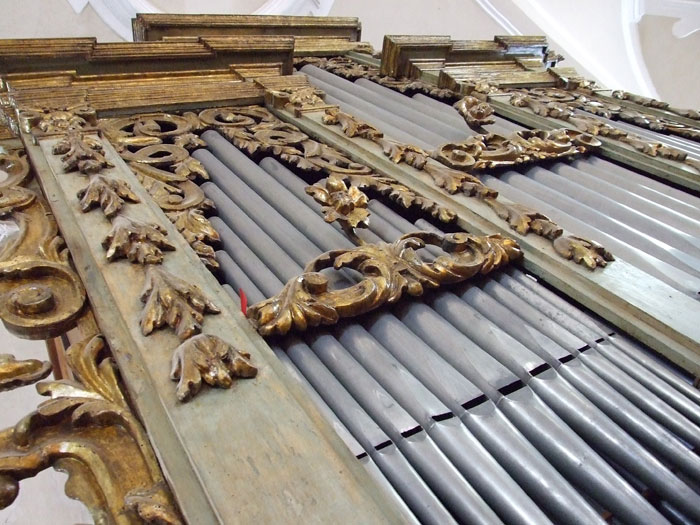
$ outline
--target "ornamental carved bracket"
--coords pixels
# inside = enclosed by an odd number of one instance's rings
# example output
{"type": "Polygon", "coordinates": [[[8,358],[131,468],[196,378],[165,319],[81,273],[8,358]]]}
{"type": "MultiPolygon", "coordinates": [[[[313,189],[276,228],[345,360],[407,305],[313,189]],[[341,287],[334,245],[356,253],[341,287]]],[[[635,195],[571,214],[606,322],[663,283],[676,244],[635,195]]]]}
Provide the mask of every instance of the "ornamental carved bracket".
{"type": "Polygon", "coordinates": [[[342,318],[357,316],[395,302],[404,295],[419,296],[426,290],[463,281],[498,269],[521,257],[519,246],[514,240],[495,235],[481,237],[460,233],[442,235],[428,232],[414,232],[402,236],[393,243],[367,244],[348,250],[337,250],[322,254],[307,265],[303,274],[290,280],[278,295],[249,307],[246,315],[262,335],[285,334],[291,330],[304,331],[310,326],[335,324],[342,318]],[[362,279],[346,288],[329,290],[327,277],[320,271],[329,268],[337,270],[345,268],[356,270],[362,275],[362,279]],[[428,262],[417,252],[428,245],[440,248],[445,253],[428,262]]]}
{"type": "Polygon", "coordinates": [[[0,168],[9,175],[0,185],[0,317],[8,330],[19,336],[32,339],[44,339],[58,335],[71,328],[82,309],[85,299],[85,291],[79,278],[70,265],[68,252],[49,208],[36,184],[32,180],[30,168],[23,150],[0,153],[0,168]]]}
{"type": "MultiPolygon", "coordinates": [[[[40,382],[37,386],[39,393],[50,398],[11,428],[0,432],[0,508],[7,508],[17,497],[21,480],[31,477],[51,467],[67,472],[66,494],[81,500],[91,512],[96,522],[128,524],[151,523],[179,525],[182,521],[143,429],[126,402],[118,383],[116,371],[101,336],[91,336],[67,349],[67,360],[77,380],[40,382]]],[[[25,374],[39,374],[43,367],[31,364],[25,374]]]]}
{"type": "Polygon", "coordinates": [[[564,235],[564,230],[546,216],[525,206],[499,198],[497,191],[485,185],[473,174],[481,170],[507,167],[529,162],[569,157],[599,146],[600,142],[592,136],[566,129],[548,131],[540,130],[521,131],[507,138],[492,134],[476,135],[459,144],[453,143],[443,145],[433,152],[426,152],[413,145],[403,144],[384,137],[383,133],[375,127],[337,109],[328,109],[322,120],[326,125],[339,125],[346,136],[360,138],[374,142],[381,147],[384,154],[397,164],[405,164],[429,175],[437,186],[451,194],[462,193],[470,197],[476,197],[493,209],[497,216],[522,235],[533,233],[551,241],[556,254],[592,269],[605,266],[614,259],[611,253],[595,242],[570,235],[564,235]]]}

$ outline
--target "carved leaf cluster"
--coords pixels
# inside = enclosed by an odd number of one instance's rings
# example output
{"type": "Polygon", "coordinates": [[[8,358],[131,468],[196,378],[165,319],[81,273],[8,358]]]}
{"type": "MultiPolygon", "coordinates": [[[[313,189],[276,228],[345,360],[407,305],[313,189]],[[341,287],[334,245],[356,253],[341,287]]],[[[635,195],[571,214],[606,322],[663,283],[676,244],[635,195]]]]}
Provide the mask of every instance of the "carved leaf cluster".
{"type": "Polygon", "coordinates": [[[107,161],[103,154],[103,148],[99,140],[89,137],[83,137],[80,132],[74,131],[70,131],[57,143],[53,147],[51,152],[55,155],[62,155],[61,159],[63,169],[67,172],[79,171],[84,174],[98,173],[105,168],[112,167],[112,164],[107,161]]]}
{"type": "Polygon", "coordinates": [[[118,216],[113,220],[111,230],[102,242],[102,246],[107,250],[106,256],[108,261],[114,261],[122,258],[126,258],[133,263],[144,264],[160,264],[163,260],[163,250],[175,250],[175,246],[166,238],[167,232],[160,226],[156,224],[147,224],[122,216],[118,216]]]}
{"type": "Polygon", "coordinates": [[[126,200],[133,203],[140,202],[139,198],[133,193],[127,182],[117,178],[103,175],[96,175],[91,178],[85,189],[79,191],[77,196],[80,198],[80,204],[82,212],[87,212],[97,206],[101,207],[105,215],[109,218],[113,217],[117,212],[121,210],[126,200]]]}
{"type": "Polygon", "coordinates": [[[140,299],[145,305],[141,317],[140,325],[143,335],[148,335],[154,330],[167,325],[173,329],[182,341],[202,331],[201,326],[206,313],[215,314],[220,312],[219,308],[209,300],[197,286],[190,284],[166,271],[154,266],[150,266],[147,273],[145,285],[140,299]]]}
{"type": "Polygon", "coordinates": [[[190,338],[183,342],[175,351],[172,358],[171,378],[178,381],[177,396],[180,401],[187,401],[199,392],[203,381],[211,386],[223,388],[231,388],[234,378],[252,378],[257,375],[258,369],[252,365],[249,353],[238,350],[216,336],[207,334],[201,334],[190,338]]]}

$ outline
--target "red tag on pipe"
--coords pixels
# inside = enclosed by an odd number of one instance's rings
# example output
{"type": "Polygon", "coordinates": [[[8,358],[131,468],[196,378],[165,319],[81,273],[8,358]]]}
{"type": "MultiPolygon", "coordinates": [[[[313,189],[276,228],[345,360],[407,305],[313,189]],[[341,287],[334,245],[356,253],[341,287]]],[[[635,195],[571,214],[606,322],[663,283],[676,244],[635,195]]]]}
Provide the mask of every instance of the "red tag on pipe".
{"type": "Polygon", "coordinates": [[[239,289],[239,294],[241,306],[241,310],[245,317],[247,314],[247,297],[242,289],[239,289]]]}

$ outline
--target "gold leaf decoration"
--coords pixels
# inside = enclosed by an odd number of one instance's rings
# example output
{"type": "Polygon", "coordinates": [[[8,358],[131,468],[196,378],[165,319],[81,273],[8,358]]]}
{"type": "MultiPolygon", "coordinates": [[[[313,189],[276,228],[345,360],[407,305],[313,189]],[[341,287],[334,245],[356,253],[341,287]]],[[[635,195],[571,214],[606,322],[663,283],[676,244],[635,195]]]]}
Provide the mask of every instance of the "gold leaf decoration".
{"type": "Polygon", "coordinates": [[[557,238],[562,235],[563,231],[560,227],[545,215],[520,204],[514,203],[508,203],[490,198],[484,201],[494,209],[499,217],[507,222],[515,230],[522,235],[532,232],[551,240],[557,238]]]}
{"type": "Polygon", "coordinates": [[[365,244],[349,250],[338,250],[324,253],[309,263],[303,274],[290,280],[278,295],[249,307],[247,316],[262,335],[284,334],[293,329],[303,332],[310,326],[335,324],[340,318],[357,316],[398,300],[404,294],[420,296],[425,290],[463,281],[477,275],[484,275],[521,257],[519,246],[514,240],[495,235],[480,237],[462,233],[440,235],[428,232],[415,232],[404,235],[393,243],[365,244]],[[346,289],[328,290],[328,279],[320,271],[328,268],[357,270],[363,278],[346,289]],[[416,252],[427,245],[439,246],[445,253],[427,263],[416,252]]]}
{"type": "Polygon", "coordinates": [[[195,251],[204,264],[211,269],[215,269],[219,267],[212,244],[220,243],[220,237],[209,221],[198,208],[190,208],[182,211],[170,212],[166,213],[167,216],[195,251]]]}
{"type": "Polygon", "coordinates": [[[369,212],[366,208],[368,200],[366,195],[355,186],[348,188],[342,178],[336,176],[332,176],[325,180],[325,185],[318,184],[306,187],[306,193],[310,195],[319,203],[323,205],[324,220],[329,223],[338,222],[349,237],[358,245],[364,242],[356,235],[355,228],[368,228],[369,212]]]}
{"type": "Polygon", "coordinates": [[[185,340],[173,353],[171,379],[179,381],[177,388],[177,396],[180,401],[187,401],[199,392],[203,381],[211,386],[222,388],[231,388],[234,378],[254,378],[259,370],[251,364],[250,354],[235,349],[227,343],[214,335],[200,334],[185,340]]]}
{"type": "Polygon", "coordinates": [[[90,180],[87,186],[83,189],[79,191],[77,196],[80,198],[80,204],[82,212],[87,212],[97,206],[101,207],[106,217],[110,218],[120,211],[126,201],[136,203],[141,201],[132,191],[127,182],[117,178],[101,175],[94,175],[90,180]]]}
{"type": "Polygon", "coordinates": [[[493,124],[495,121],[492,117],[494,110],[488,103],[473,96],[465,96],[454,104],[453,106],[465,120],[468,126],[473,129],[478,130],[485,125],[493,124]]]}
{"type": "Polygon", "coordinates": [[[201,324],[206,313],[215,314],[220,312],[219,308],[211,302],[197,286],[192,285],[164,270],[154,266],[149,266],[143,291],[140,299],[145,304],[141,317],[140,324],[143,335],[148,335],[154,330],[166,325],[171,327],[182,341],[194,335],[201,332],[201,324]]]}
{"type": "Polygon", "coordinates": [[[125,258],[133,263],[146,264],[160,264],[163,259],[162,250],[175,250],[175,246],[166,238],[167,233],[164,228],[156,224],[146,224],[124,216],[118,216],[113,220],[111,230],[102,242],[103,247],[107,250],[107,260],[112,261],[125,258]]]}
{"type": "Polygon", "coordinates": [[[22,360],[16,360],[14,356],[9,354],[0,354],[0,392],[9,390],[34,383],[48,376],[52,371],[51,363],[34,359],[22,360]]]}

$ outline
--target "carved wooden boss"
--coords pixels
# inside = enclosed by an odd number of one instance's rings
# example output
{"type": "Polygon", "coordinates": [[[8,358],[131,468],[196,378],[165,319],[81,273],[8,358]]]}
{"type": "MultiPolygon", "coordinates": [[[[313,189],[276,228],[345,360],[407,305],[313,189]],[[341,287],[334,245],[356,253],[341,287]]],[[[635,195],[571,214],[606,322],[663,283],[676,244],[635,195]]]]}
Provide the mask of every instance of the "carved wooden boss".
{"type": "MultiPolygon", "coordinates": [[[[179,523],[301,521],[316,515],[320,521],[401,522],[404,512],[382,496],[297,385],[289,379],[262,337],[334,323],[435,288],[496,271],[505,264],[521,263],[548,282],[696,373],[700,336],[693,323],[663,314],[663,302],[648,306],[649,293],[682,308],[690,300],[654,280],[638,281],[638,272],[596,242],[565,231],[542,213],[503,198],[480,181],[479,173],[593,152],[651,155],[668,164],[694,188],[698,163],[573,110],[646,125],[697,141],[696,115],[616,91],[620,107],[569,71],[553,67],[557,61],[541,38],[516,37],[467,45],[442,37],[386,37],[380,67],[361,41],[357,19],[146,15],[133,21],[137,43],[102,44],[90,39],[0,41],[3,117],[0,192],[0,316],[8,329],[22,338],[48,339],[67,333],[71,346],[64,351],[51,341],[56,379],[36,385],[49,399],[11,429],[0,433],[0,506],[13,502],[21,480],[51,466],[69,471],[68,493],[85,501],[97,520],[106,523],[179,523]],[[206,146],[201,133],[215,128],[248,155],[270,154],[316,182],[307,188],[327,222],[338,222],[356,248],[331,251],[315,258],[274,297],[248,307],[246,316],[209,271],[218,269],[214,248],[220,238],[207,217],[213,206],[197,184],[209,174],[189,152],[206,146]],[[324,100],[324,94],[292,71],[295,58],[351,79],[366,78],[406,94],[418,92],[449,101],[478,134],[430,151],[398,141],[324,100]],[[372,220],[366,206],[368,193],[444,227],[450,234],[416,231],[387,244],[366,244],[357,231],[372,220]],[[540,128],[504,137],[482,131],[494,109],[502,112],[543,118],[540,128]],[[331,288],[323,268],[357,270],[345,288],[331,288]],[[464,54],[492,64],[483,79],[465,67],[464,54]],[[639,113],[638,104],[654,109],[655,121],[639,113]],[[435,258],[423,258],[419,249],[432,245],[435,258]]],[[[0,388],[9,389],[46,378],[50,365],[1,355],[0,388]]]]}

